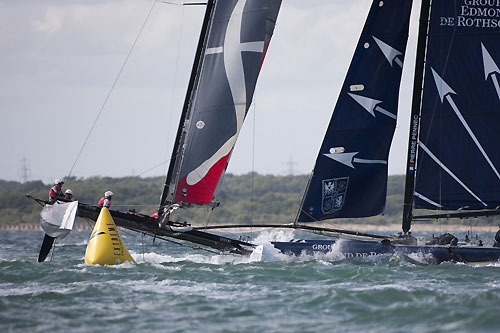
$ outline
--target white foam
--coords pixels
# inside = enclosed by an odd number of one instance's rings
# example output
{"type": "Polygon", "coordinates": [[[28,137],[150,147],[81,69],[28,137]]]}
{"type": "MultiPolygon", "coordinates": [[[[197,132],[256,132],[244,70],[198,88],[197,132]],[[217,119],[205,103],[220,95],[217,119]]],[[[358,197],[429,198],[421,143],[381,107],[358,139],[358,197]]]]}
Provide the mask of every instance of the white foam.
{"type": "Polygon", "coordinates": [[[262,247],[261,261],[267,261],[271,262],[278,261],[290,262],[295,261],[313,261],[332,262],[346,259],[345,256],[340,249],[341,240],[337,240],[332,246],[330,251],[325,253],[319,251],[312,254],[308,254],[304,252],[297,256],[287,255],[283,253],[270,243],[275,241],[282,242],[287,242],[295,238],[293,230],[271,230],[269,231],[265,231],[258,235],[258,236],[252,241],[262,247]]]}
{"type": "Polygon", "coordinates": [[[479,267],[477,268],[488,267],[496,267],[500,268],[500,262],[486,262],[482,263],[467,263],[466,265],[473,267],[479,267]]]}
{"type": "Polygon", "coordinates": [[[411,291],[412,289],[411,287],[404,283],[390,283],[386,284],[381,284],[366,286],[362,286],[354,287],[350,290],[355,291],[362,291],[381,290],[392,289],[396,290],[405,291],[411,291]]]}
{"type": "Polygon", "coordinates": [[[262,248],[261,261],[271,262],[282,261],[294,261],[298,259],[284,254],[279,250],[274,247],[270,242],[286,242],[294,239],[294,230],[282,230],[272,229],[270,230],[266,230],[260,233],[253,241],[253,243],[263,247],[262,248]]]}
{"type": "Polygon", "coordinates": [[[419,264],[428,264],[434,262],[435,260],[434,256],[430,253],[417,252],[413,252],[406,255],[409,259],[419,264]]]}
{"type": "Polygon", "coordinates": [[[258,261],[262,261],[263,249],[263,245],[258,245],[253,251],[250,256],[249,260],[252,262],[258,261]]]}
{"type": "Polygon", "coordinates": [[[131,255],[133,256],[137,263],[146,263],[163,266],[160,264],[171,263],[177,263],[187,261],[200,264],[212,264],[221,265],[230,264],[247,263],[252,261],[248,256],[244,256],[225,254],[208,255],[197,253],[180,253],[178,257],[167,254],[151,253],[135,253],[130,251],[131,255]]]}
{"type": "Polygon", "coordinates": [[[73,242],[70,240],[60,241],[62,240],[56,240],[54,243],[54,247],[74,246],[87,246],[88,244],[88,240],[85,240],[77,242],[73,242]]]}
{"type": "Polygon", "coordinates": [[[272,230],[267,230],[263,231],[252,241],[254,244],[261,245],[268,244],[271,242],[278,241],[276,242],[285,241],[289,241],[294,238],[294,231],[292,230],[286,230],[270,229],[272,230]]]}

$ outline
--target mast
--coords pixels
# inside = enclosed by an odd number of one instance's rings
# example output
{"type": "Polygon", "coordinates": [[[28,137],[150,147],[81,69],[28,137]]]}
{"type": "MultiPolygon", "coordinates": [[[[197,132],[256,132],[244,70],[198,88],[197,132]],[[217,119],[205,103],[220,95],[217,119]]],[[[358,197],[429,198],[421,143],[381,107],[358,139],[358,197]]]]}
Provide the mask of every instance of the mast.
{"type": "Polygon", "coordinates": [[[202,64],[204,46],[207,40],[209,26],[212,18],[215,0],[208,0],[207,6],[200,34],[200,36],[193,64],[191,75],[183,107],[176,137],[168,170],[163,192],[161,198],[159,210],[168,204],[168,195],[173,176],[179,162],[178,158],[180,155],[182,148],[180,145],[183,136],[189,109],[191,98],[197,78],[197,76],[202,64]]]}
{"type": "Polygon", "coordinates": [[[416,156],[419,130],[420,112],[422,97],[422,90],[424,71],[427,36],[429,22],[430,4],[431,0],[422,0],[420,14],[416,58],[411,114],[410,119],[410,125],[408,145],[407,164],[406,170],[405,191],[403,207],[403,213],[402,228],[405,234],[411,229],[413,197],[415,184],[415,172],[416,156]]]}

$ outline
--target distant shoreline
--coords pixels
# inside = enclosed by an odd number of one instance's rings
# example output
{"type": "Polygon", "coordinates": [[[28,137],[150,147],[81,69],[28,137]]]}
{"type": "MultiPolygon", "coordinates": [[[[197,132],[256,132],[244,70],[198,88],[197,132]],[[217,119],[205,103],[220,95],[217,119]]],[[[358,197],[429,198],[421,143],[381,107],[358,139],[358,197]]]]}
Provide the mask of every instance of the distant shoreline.
{"type": "MultiPolygon", "coordinates": [[[[364,232],[373,232],[390,233],[399,232],[401,229],[401,225],[397,224],[382,225],[364,224],[317,223],[313,225],[319,227],[350,230],[364,232]]],[[[440,225],[436,224],[414,224],[411,230],[413,233],[424,232],[433,232],[437,233],[454,232],[461,232],[465,233],[470,230],[470,226],[466,225],[444,224],[440,225]]],[[[42,231],[40,224],[25,224],[5,225],[0,225],[0,230],[5,231],[33,231],[37,230],[42,231]]],[[[493,233],[498,230],[498,226],[496,225],[490,225],[472,226],[472,232],[482,232],[493,233]]],[[[90,224],[78,222],[74,230],[91,230],[90,224]]],[[[235,225],[235,228],[229,229],[227,230],[242,230],[235,225]]],[[[263,230],[266,228],[255,228],[259,230],[263,230]]],[[[195,223],[193,226],[197,226],[195,223]]]]}

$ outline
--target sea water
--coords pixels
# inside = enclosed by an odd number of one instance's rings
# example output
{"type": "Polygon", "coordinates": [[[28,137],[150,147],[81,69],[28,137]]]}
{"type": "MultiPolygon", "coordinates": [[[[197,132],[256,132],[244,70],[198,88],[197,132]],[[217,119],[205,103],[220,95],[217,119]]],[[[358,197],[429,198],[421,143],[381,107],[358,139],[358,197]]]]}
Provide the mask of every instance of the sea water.
{"type": "Polygon", "coordinates": [[[431,266],[419,255],[402,256],[380,256],[356,260],[346,259],[334,252],[318,257],[289,257],[274,251],[268,240],[295,237],[291,232],[253,235],[253,241],[263,245],[262,257],[254,258],[217,254],[158,240],[132,233],[121,233],[125,243],[137,263],[114,266],[93,266],[84,264],[84,257],[90,231],[74,231],[66,238],[56,242],[55,250],[44,263],[36,263],[43,235],[42,231],[0,231],[0,332],[96,332],[105,330],[115,332],[383,332],[498,332],[500,325],[500,264],[478,265],[446,263],[431,266]]]}

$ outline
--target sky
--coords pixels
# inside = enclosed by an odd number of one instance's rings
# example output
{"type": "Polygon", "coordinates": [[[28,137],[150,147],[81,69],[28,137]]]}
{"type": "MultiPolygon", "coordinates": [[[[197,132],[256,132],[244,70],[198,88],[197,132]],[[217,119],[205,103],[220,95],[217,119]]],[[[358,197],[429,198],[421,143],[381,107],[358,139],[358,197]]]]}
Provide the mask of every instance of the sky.
{"type": "MultiPolygon", "coordinates": [[[[25,179],[49,182],[69,174],[78,177],[107,176],[113,177],[134,176],[148,177],[165,175],[175,136],[204,12],[204,6],[183,6],[147,0],[0,0],[0,179],[21,181],[25,179]]],[[[274,34],[258,81],[253,104],[248,114],[227,171],[234,174],[243,174],[254,171],[263,174],[307,174],[311,172],[371,3],[371,0],[283,0],[274,34]]],[[[389,159],[389,175],[404,174],[406,157],[419,6],[418,0],[413,8],[400,97],[397,126],[389,159]]]]}

